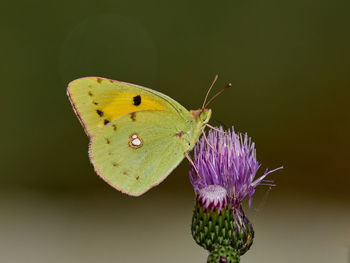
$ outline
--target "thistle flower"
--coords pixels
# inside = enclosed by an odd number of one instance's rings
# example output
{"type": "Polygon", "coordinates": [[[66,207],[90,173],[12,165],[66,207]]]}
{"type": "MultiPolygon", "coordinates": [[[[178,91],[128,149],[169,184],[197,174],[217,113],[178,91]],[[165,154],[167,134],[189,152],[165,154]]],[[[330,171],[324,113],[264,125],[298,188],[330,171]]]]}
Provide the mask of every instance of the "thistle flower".
{"type": "Polygon", "coordinates": [[[273,186],[272,181],[264,180],[267,175],[282,168],[282,167],[270,171],[266,170],[263,175],[256,179],[255,176],[261,165],[257,162],[256,155],[255,144],[250,139],[247,134],[236,134],[233,129],[225,132],[220,126],[217,130],[210,130],[206,140],[204,135],[194,149],[194,163],[198,171],[199,177],[193,167],[191,167],[190,175],[190,179],[195,191],[195,192],[209,185],[219,185],[223,187],[227,190],[230,201],[233,206],[239,206],[247,195],[249,198],[249,206],[251,206],[251,199],[257,186],[262,183],[273,186]]]}
{"type": "Polygon", "coordinates": [[[251,200],[256,188],[259,184],[273,185],[272,181],[264,179],[267,175],[283,167],[270,171],[266,170],[261,177],[255,178],[258,171],[261,165],[256,159],[256,154],[255,145],[248,136],[247,134],[236,134],[233,129],[225,131],[220,127],[215,130],[210,130],[206,138],[204,135],[194,148],[194,163],[196,168],[191,167],[190,174],[190,179],[195,191],[197,195],[197,201],[192,221],[192,234],[196,242],[210,252],[207,262],[239,262],[239,255],[243,255],[250,247],[253,241],[254,233],[253,227],[245,215],[241,206],[242,201],[247,197],[249,198],[249,207],[251,207],[251,200]]]}

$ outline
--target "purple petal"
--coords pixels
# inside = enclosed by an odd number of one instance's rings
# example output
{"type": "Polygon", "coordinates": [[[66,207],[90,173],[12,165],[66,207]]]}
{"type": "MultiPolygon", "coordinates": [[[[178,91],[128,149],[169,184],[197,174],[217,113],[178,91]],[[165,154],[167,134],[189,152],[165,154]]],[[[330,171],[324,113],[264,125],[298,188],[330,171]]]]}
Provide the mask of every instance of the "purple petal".
{"type": "Polygon", "coordinates": [[[249,198],[249,207],[256,187],[259,185],[265,185],[274,186],[273,181],[264,179],[266,176],[275,171],[284,168],[280,167],[270,171],[266,170],[263,175],[255,179],[256,174],[261,165],[256,159],[256,153],[255,144],[247,134],[235,133],[233,127],[232,130],[224,131],[222,127],[217,127],[220,132],[216,130],[209,130],[206,141],[203,135],[196,145],[194,151],[194,162],[200,176],[199,177],[192,166],[190,173],[190,180],[196,192],[205,187],[212,185],[220,185],[226,189],[230,200],[233,205],[239,205],[247,195],[249,198]]]}

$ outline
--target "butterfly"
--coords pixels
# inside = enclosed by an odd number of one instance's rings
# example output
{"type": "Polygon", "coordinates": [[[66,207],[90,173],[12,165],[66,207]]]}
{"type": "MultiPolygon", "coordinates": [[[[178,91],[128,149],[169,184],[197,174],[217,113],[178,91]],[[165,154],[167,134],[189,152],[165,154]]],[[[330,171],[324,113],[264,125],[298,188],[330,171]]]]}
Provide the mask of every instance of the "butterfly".
{"type": "Polygon", "coordinates": [[[215,96],[205,105],[209,92],[216,80],[216,76],[207,94],[202,108],[189,111],[173,99],[157,91],[137,85],[99,77],[88,77],[77,79],[69,83],[67,90],[67,94],[75,112],[90,139],[89,150],[89,156],[96,172],[103,180],[116,189],[131,196],[139,196],[160,183],[174,170],[186,156],[193,165],[188,153],[192,150],[202,134],[211,117],[211,110],[205,107],[215,96]]]}

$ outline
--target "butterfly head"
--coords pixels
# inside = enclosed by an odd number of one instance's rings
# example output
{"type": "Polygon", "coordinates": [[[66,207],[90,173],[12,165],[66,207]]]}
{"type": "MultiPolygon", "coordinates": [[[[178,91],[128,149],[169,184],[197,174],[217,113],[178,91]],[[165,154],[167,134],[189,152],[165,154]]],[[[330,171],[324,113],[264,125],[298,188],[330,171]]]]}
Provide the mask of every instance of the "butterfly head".
{"type": "Polygon", "coordinates": [[[211,117],[212,112],[211,109],[209,109],[203,108],[205,109],[191,110],[190,112],[195,119],[203,125],[207,124],[209,121],[211,117]]]}

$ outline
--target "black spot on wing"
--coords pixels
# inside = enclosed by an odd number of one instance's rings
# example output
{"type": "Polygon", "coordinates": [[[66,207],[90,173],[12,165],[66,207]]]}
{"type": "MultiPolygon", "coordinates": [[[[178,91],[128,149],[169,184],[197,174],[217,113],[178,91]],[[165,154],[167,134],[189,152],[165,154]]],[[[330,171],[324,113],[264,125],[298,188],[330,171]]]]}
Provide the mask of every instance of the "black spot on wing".
{"type": "Polygon", "coordinates": [[[104,115],[103,111],[99,110],[96,110],[97,114],[101,117],[104,115]]]}
{"type": "Polygon", "coordinates": [[[136,112],[132,112],[130,115],[130,117],[132,121],[136,121],[136,112]]]}
{"type": "Polygon", "coordinates": [[[107,125],[110,121],[109,122],[106,118],[104,121],[104,125],[107,125]]]}
{"type": "Polygon", "coordinates": [[[138,95],[134,97],[133,98],[133,105],[138,106],[141,104],[141,97],[142,96],[138,95]]]}

